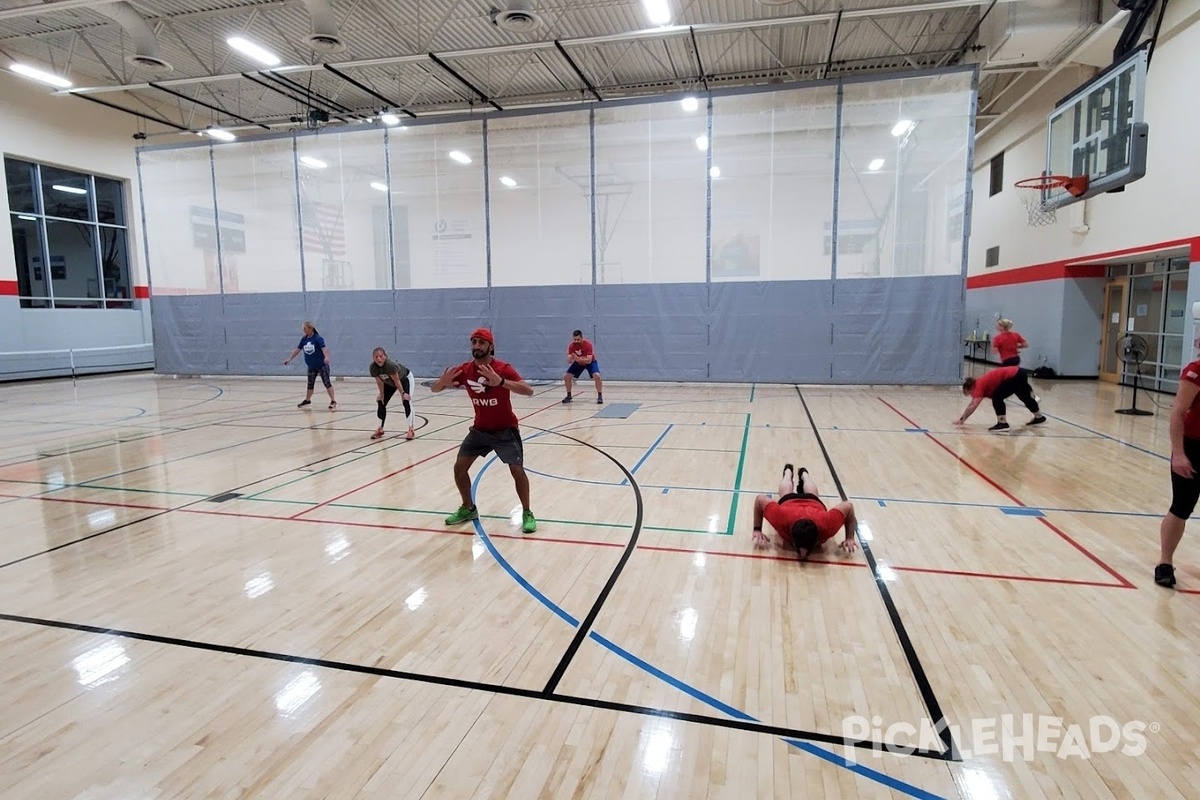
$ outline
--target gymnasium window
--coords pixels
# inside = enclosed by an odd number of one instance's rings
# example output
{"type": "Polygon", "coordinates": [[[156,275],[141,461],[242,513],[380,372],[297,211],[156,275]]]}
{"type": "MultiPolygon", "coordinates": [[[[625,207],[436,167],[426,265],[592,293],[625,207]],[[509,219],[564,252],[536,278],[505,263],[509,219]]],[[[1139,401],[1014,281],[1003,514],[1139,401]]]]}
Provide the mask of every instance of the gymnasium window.
{"type": "Polygon", "coordinates": [[[133,295],[128,262],[128,228],[125,211],[125,187],[122,181],[6,157],[4,161],[20,304],[21,308],[132,308],[133,295]]]}
{"type": "Polygon", "coordinates": [[[990,176],[989,196],[993,196],[1002,191],[1003,187],[1004,157],[1004,152],[1002,151],[991,159],[990,164],[990,176]]]}

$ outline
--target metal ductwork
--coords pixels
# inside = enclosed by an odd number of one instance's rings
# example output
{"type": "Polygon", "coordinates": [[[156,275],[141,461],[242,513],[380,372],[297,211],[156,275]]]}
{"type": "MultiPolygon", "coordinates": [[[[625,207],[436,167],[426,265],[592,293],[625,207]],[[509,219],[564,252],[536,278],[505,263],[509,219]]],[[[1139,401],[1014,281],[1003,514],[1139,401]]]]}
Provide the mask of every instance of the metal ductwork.
{"type": "Polygon", "coordinates": [[[1101,23],[1101,0],[1019,0],[1015,2],[997,2],[980,27],[977,43],[984,47],[981,60],[987,65],[1047,65],[1055,63],[1101,23]]]}
{"type": "Polygon", "coordinates": [[[126,61],[132,65],[156,73],[165,73],[173,70],[173,66],[162,57],[155,34],[144,18],[127,2],[114,2],[96,5],[90,9],[117,22],[131,39],[134,45],[134,53],[126,57],[126,61]]]}
{"type": "Polygon", "coordinates": [[[304,4],[308,12],[312,27],[312,32],[305,40],[313,50],[325,53],[338,53],[346,50],[346,45],[340,34],[335,13],[330,0],[304,0],[304,4]]]}

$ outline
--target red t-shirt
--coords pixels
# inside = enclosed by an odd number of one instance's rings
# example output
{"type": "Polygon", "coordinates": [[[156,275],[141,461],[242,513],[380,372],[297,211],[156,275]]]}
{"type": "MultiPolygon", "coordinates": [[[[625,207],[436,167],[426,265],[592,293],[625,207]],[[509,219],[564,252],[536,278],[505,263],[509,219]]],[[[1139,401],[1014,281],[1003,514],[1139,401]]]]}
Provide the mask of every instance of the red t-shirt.
{"type": "MultiPolygon", "coordinates": [[[[463,387],[473,403],[475,415],[474,427],[481,431],[496,431],[518,427],[518,421],[511,404],[511,393],[508,388],[489,386],[482,377],[474,360],[462,364],[459,368],[461,372],[454,385],[463,387]]],[[[521,381],[521,376],[510,364],[493,358],[489,365],[498,375],[509,381],[521,381]]]]}
{"type": "Polygon", "coordinates": [[[1020,369],[1017,365],[992,370],[977,379],[971,395],[975,398],[990,398],[1004,381],[1016,376],[1020,369]]]}
{"type": "Polygon", "coordinates": [[[763,516],[787,543],[791,544],[791,528],[800,519],[810,519],[815,523],[820,535],[819,541],[822,543],[833,537],[845,525],[845,516],[839,509],[828,510],[822,501],[809,499],[801,500],[794,499],[782,504],[775,502],[768,503],[764,509],[763,516]]]}
{"type": "Polygon", "coordinates": [[[577,358],[594,357],[594,351],[593,346],[588,340],[584,339],[581,342],[577,343],[572,340],[568,347],[567,352],[576,356],[577,358]]]}
{"type": "Polygon", "coordinates": [[[1024,340],[1020,334],[1013,331],[1006,331],[997,334],[993,340],[993,345],[1002,361],[1018,356],[1019,344],[1024,340]]]}
{"type": "MultiPolygon", "coordinates": [[[[1189,438],[1195,438],[1200,439],[1200,394],[1198,394],[1185,414],[1184,423],[1184,437],[1189,438]]],[[[1200,360],[1189,363],[1182,369],[1180,381],[1200,386],[1200,360]]]]}

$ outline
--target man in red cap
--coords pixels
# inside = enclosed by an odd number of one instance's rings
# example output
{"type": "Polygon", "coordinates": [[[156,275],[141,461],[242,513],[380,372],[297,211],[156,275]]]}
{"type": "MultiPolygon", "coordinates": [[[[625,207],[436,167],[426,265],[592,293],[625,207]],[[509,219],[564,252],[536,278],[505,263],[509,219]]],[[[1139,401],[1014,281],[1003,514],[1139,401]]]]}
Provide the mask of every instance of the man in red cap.
{"type": "Polygon", "coordinates": [[[447,367],[430,389],[435,393],[451,388],[464,388],[471,399],[475,414],[474,423],[460,447],[454,466],[454,477],[463,504],[444,522],[453,525],[477,519],[478,511],[472,500],[469,469],[476,459],[494,451],[499,459],[509,467],[523,510],[522,531],[527,534],[536,531],[537,522],[530,508],[528,478],[523,466],[523,445],[516,416],[511,405],[510,391],[530,397],[535,392],[511,365],[494,357],[494,336],[488,328],[478,328],[471,334],[470,343],[473,360],[458,366],[447,367]]]}

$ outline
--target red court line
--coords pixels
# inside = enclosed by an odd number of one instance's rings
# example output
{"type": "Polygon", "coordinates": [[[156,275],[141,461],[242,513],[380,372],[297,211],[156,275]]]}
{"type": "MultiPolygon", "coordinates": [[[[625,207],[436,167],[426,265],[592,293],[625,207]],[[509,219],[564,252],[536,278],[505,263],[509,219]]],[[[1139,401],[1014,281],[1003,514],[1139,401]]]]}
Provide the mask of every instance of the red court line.
{"type": "MultiPolygon", "coordinates": [[[[458,444],[441,451],[367,483],[338,495],[326,501],[300,511],[287,519],[298,519],[303,515],[324,507],[341,499],[378,483],[389,479],[395,476],[448,453],[458,449],[458,444]]],[[[519,418],[519,420],[524,420],[550,408],[558,406],[560,402],[555,402],[519,418]]]]}
{"type": "Polygon", "coordinates": [[[39,496],[35,495],[20,496],[0,493],[0,497],[16,499],[26,499],[50,502],[90,505],[97,505],[107,507],[162,511],[172,511],[171,507],[166,507],[97,501],[93,501],[69,498],[39,496]]]}
{"type": "MultiPolygon", "coordinates": [[[[118,503],[96,500],[44,497],[24,497],[0,494],[1,497],[130,509],[164,511],[176,511],[180,513],[287,522],[297,522],[335,526],[470,536],[474,535],[473,528],[458,529],[411,526],[384,523],[358,522],[312,518],[300,519],[262,514],[256,514],[184,507],[174,508],[118,503]]],[[[1117,584],[1077,580],[963,571],[889,565],[892,570],[966,577],[1072,585],[1083,585],[1110,588],[1126,588],[1117,584]]],[[[648,545],[639,546],[639,550],[690,555],[700,554],[722,558],[795,562],[795,556],[696,550],[687,548],[648,545]]],[[[492,538],[598,547],[623,548],[625,543],[489,532],[492,538]]],[[[845,567],[866,567],[866,563],[841,560],[810,559],[808,563],[845,567]]],[[[1200,590],[1179,589],[1181,593],[1200,594],[1200,590]]]]}
{"type": "MultiPolygon", "coordinates": [[[[1121,588],[1136,588],[1135,586],[1097,556],[1085,548],[1044,517],[1036,517],[1039,521],[1103,569],[1120,583],[1121,588]]],[[[924,435],[944,450],[958,461],[1012,501],[1019,507],[1029,507],[1003,487],[972,464],[960,456],[926,430],[924,435]]],[[[881,397],[876,398],[916,429],[922,427],[881,397]]]]}

